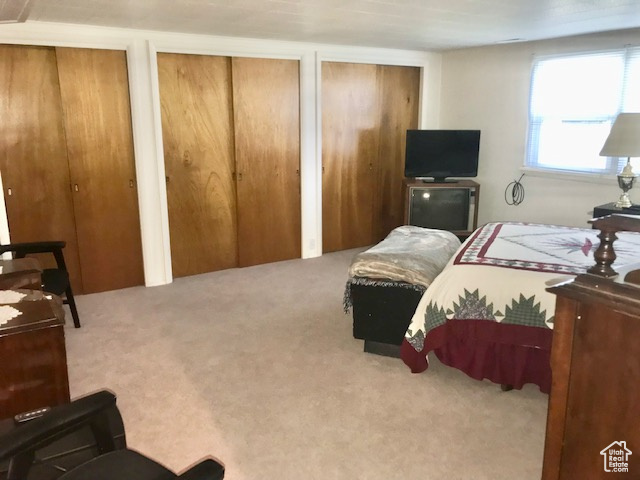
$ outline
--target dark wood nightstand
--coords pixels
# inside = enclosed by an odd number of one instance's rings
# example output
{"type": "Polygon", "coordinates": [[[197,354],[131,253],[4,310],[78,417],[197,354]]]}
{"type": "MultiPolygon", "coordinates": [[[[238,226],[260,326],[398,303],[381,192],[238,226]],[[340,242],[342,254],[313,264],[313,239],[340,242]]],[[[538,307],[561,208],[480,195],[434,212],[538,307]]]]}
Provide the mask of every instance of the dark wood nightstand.
{"type": "Polygon", "coordinates": [[[615,202],[609,203],[594,207],[593,214],[593,218],[603,217],[604,216],[614,214],[623,214],[640,215],[640,205],[634,205],[629,208],[623,208],[615,207],[615,202]]]}

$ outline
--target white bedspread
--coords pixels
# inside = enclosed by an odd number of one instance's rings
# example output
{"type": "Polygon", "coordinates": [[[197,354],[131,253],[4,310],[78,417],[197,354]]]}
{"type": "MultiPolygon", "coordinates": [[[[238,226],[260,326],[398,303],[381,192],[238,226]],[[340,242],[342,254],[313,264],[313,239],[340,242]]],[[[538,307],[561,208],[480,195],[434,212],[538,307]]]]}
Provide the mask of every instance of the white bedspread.
{"type": "MultiPolygon", "coordinates": [[[[552,329],[555,310],[555,296],[545,290],[550,282],[564,278],[568,279],[585,271],[594,264],[593,253],[599,245],[598,230],[546,225],[515,223],[490,223],[480,228],[465,242],[424,294],[410,323],[406,338],[416,351],[421,351],[426,337],[431,330],[451,320],[488,320],[503,323],[552,329]]],[[[614,246],[617,257],[613,268],[640,261],[640,234],[620,231],[614,246]]]]}

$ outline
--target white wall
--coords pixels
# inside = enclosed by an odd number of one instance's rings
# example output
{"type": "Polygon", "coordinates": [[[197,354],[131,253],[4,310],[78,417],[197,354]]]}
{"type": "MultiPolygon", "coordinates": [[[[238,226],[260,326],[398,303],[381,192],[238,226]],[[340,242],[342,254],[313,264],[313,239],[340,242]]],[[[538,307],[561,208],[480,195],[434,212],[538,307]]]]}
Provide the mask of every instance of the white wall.
{"type": "MultiPolygon", "coordinates": [[[[0,43],[115,49],[126,50],[129,74],[134,146],[135,152],[145,278],[146,286],[166,284],[172,281],[169,235],[156,56],[156,52],[170,52],[235,56],[296,59],[300,61],[301,165],[302,257],[307,258],[322,255],[322,188],[320,85],[322,61],[337,61],[422,67],[420,122],[421,127],[437,127],[439,110],[440,66],[441,55],[425,52],[271,41],[252,39],[180,34],[34,22],[22,24],[0,25],[0,43]]],[[[0,238],[4,243],[10,234],[2,202],[0,202],[0,238]]]]}
{"type": "MultiPolygon", "coordinates": [[[[500,220],[510,220],[561,224],[586,227],[594,206],[617,200],[621,192],[614,177],[590,182],[552,176],[535,176],[527,172],[522,180],[525,191],[525,200],[520,206],[508,206],[504,199],[505,189],[510,182],[520,177],[525,156],[531,66],[535,55],[545,55],[622,47],[640,41],[640,29],[543,41],[499,45],[444,52],[442,59],[442,80],[440,102],[440,128],[465,128],[481,130],[481,145],[478,181],[481,185],[479,223],[500,220]]],[[[631,201],[640,202],[640,188],[631,191],[631,201]]]]}

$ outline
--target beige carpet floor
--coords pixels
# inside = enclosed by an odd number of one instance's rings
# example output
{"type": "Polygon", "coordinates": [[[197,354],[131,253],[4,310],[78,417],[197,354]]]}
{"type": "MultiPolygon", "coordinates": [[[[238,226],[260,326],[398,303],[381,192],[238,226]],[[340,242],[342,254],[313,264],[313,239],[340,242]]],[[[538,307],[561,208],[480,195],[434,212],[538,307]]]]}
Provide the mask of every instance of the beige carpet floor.
{"type": "Polygon", "coordinates": [[[177,279],[171,285],[149,288],[140,287],[77,297],[82,329],[65,326],[72,398],[106,387],[117,393],[130,446],[179,471],[210,454],[226,464],[228,480],[361,479],[492,479],[527,480],[540,478],[548,397],[531,384],[520,391],[504,392],[495,384],[473,380],[433,359],[429,371],[413,375],[401,360],[362,353],[362,342],[352,337],[351,318],[342,312],[342,297],[347,269],[355,249],[306,260],[296,260],[177,279]]]}

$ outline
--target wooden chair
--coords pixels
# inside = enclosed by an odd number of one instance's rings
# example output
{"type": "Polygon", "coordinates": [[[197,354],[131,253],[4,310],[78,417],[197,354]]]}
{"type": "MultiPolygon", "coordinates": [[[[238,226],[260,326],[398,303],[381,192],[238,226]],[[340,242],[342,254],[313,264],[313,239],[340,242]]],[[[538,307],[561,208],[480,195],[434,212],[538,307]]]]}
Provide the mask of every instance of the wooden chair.
{"type": "Polygon", "coordinates": [[[42,287],[44,291],[63,297],[63,302],[69,305],[75,327],[80,329],[80,323],[71,285],[62,250],[67,243],[63,241],[45,241],[41,242],[16,243],[4,245],[0,245],[0,254],[8,252],[11,252],[15,258],[24,258],[27,254],[48,253],[53,254],[58,268],[49,268],[43,269],[42,276],[42,287]]]}

